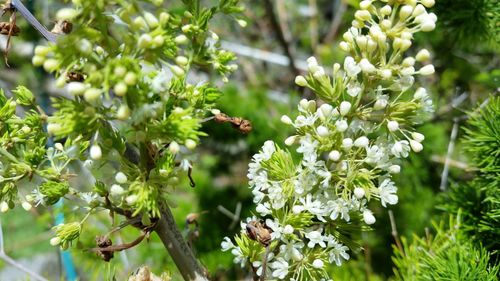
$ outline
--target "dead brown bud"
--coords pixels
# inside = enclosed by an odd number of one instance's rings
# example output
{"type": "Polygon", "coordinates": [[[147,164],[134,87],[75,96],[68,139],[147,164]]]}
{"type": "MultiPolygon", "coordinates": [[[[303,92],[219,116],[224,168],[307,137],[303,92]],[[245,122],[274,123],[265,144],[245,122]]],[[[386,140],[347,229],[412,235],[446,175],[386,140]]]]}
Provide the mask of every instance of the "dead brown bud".
{"type": "Polygon", "coordinates": [[[5,22],[0,22],[0,34],[9,36],[8,35],[10,34],[10,36],[18,36],[21,30],[20,29],[15,23],[5,22]],[[12,32],[11,30],[12,27],[12,32]]]}
{"type": "Polygon", "coordinates": [[[214,116],[214,120],[218,123],[231,123],[233,127],[237,129],[241,132],[245,134],[246,134],[251,132],[253,128],[252,127],[251,121],[238,117],[230,117],[227,115],[223,113],[219,113],[214,116]]]}

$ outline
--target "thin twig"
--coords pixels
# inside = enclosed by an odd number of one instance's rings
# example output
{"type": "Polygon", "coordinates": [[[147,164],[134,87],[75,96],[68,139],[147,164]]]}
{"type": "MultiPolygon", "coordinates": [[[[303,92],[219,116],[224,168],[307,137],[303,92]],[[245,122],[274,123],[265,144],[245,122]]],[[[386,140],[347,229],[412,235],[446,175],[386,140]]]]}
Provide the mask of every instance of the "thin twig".
{"type": "Polygon", "coordinates": [[[25,267],[24,266],[13,259],[6,254],[5,255],[4,249],[3,230],[2,225],[0,220],[0,259],[4,261],[12,266],[29,275],[33,280],[42,281],[48,281],[48,279],[46,279],[38,274],[25,267]]]}
{"type": "Polygon", "coordinates": [[[289,60],[289,68],[293,75],[299,75],[300,73],[296,66],[295,60],[292,54],[292,50],[290,42],[287,41],[280,24],[277,17],[275,13],[273,4],[271,0],[264,0],[265,8],[272,25],[276,33],[277,38],[285,53],[289,60]]]}
{"type": "Polygon", "coordinates": [[[455,119],[454,122],[450,137],[450,141],[449,141],[446,159],[444,165],[443,171],[441,177],[440,189],[441,191],[445,191],[447,187],[448,177],[450,164],[451,154],[452,154],[454,149],[455,143],[458,133],[459,123],[457,119],[455,119]]]}
{"type": "Polygon", "coordinates": [[[400,240],[399,237],[397,229],[396,224],[392,210],[388,210],[389,217],[391,226],[391,234],[393,237],[397,246],[401,253],[404,253],[404,251],[400,240]]]}
{"type": "Polygon", "coordinates": [[[340,0],[340,4],[336,10],[328,33],[325,37],[324,42],[327,43],[332,42],[335,37],[339,29],[340,25],[342,22],[342,18],[344,14],[347,9],[347,4],[342,0],[340,0]]]}

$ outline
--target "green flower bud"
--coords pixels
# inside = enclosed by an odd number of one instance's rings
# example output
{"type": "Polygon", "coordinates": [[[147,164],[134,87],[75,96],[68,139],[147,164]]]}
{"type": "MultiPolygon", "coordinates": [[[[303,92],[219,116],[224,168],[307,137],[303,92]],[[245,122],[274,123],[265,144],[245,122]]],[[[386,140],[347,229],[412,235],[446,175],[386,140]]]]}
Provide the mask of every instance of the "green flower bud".
{"type": "Polygon", "coordinates": [[[44,200],[47,205],[53,205],[56,203],[64,196],[69,192],[69,186],[67,182],[63,182],[47,181],[42,184],[39,188],[40,192],[41,193],[45,196],[44,200]]]}

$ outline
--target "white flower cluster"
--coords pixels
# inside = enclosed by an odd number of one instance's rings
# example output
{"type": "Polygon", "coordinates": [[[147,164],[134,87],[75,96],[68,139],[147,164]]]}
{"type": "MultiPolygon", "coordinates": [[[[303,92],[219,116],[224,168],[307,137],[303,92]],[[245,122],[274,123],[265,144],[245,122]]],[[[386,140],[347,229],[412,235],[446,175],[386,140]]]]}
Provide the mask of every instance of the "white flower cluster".
{"type": "Polygon", "coordinates": [[[327,263],[339,265],[349,258],[347,245],[354,245],[344,235],[362,231],[362,226],[374,224],[376,219],[367,204],[375,198],[384,207],[398,203],[397,188],[391,179],[392,175],[401,172],[400,161],[412,152],[421,152],[424,136],[414,129],[415,125],[422,122],[432,109],[432,101],[423,87],[413,91],[414,75],[431,75],[435,69],[430,63],[415,70],[415,62],[424,63],[429,60],[430,54],[425,49],[418,52],[415,57],[403,57],[403,53],[411,47],[413,34],[419,31],[430,31],[435,28],[436,16],[432,13],[427,13],[426,9],[435,3],[430,0],[392,0],[372,1],[366,0],[361,2],[351,28],[344,35],[340,47],[351,54],[344,61],[343,69],[338,63],[333,66],[333,80],[313,57],[308,59],[309,75],[296,77],[296,84],[311,88],[322,100],[321,104],[313,100],[301,100],[298,106],[299,114],[294,120],[287,116],[282,116],[282,122],[295,128],[296,133],[285,140],[286,146],[297,146],[300,162],[294,161],[292,155],[271,141],[265,143],[260,153],[254,156],[248,174],[258,217],[247,220],[259,222],[262,234],[270,233],[271,242],[266,244],[257,236],[248,234],[247,224],[242,225],[244,230],[234,245],[227,237],[222,245],[224,250],[231,250],[237,261],[243,264],[248,261],[257,269],[265,258],[270,268],[266,272],[268,278],[292,280],[329,280],[324,267],[327,263]],[[269,248],[269,255],[253,250],[246,238],[269,248]]]}

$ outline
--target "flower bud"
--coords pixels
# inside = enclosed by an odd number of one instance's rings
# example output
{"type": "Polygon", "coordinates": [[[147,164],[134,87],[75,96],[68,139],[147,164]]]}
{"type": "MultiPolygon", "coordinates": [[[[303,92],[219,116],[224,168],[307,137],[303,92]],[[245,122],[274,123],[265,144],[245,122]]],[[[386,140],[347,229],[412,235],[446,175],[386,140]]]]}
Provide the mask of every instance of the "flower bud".
{"type": "Polygon", "coordinates": [[[410,146],[414,152],[418,153],[419,152],[423,150],[423,145],[420,143],[414,140],[410,140],[410,146]]]}
{"type": "Polygon", "coordinates": [[[117,181],[119,184],[123,184],[127,182],[127,180],[128,180],[126,175],[122,172],[118,172],[115,176],[116,183],[117,181]]]}
{"type": "Polygon", "coordinates": [[[174,141],[172,141],[169,146],[168,148],[169,150],[172,154],[176,154],[180,151],[180,147],[178,143],[174,141]]]}
{"type": "Polygon", "coordinates": [[[423,5],[419,4],[418,4],[413,11],[412,16],[413,17],[415,17],[425,13],[426,11],[425,7],[423,5]]]}
{"type": "Polygon", "coordinates": [[[372,212],[369,210],[365,210],[363,213],[363,219],[366,224],[371,225],[375,223],[376,221],[375,217],[374,217],[372,212]]]}
{"type": "Polygon", "coordinates": [[[102,156],[102,151],[100,146],[96,144],[95,144],[91,146],[90,151],[90,155],[91,159],[96,160],[100,160],[102,156]]]}
{"type": "Polygon", "coordinates": [[[44,57],[48,55],[51,50],[51,48],[47,46],[43,46],[39,45],[40,46],[36,46],[34,50],[34,54],[37,56],[44,57]]]}
{"type": "Polygon", "coordinates": [[[339,46],[343,51],[348,52],[352,49],[351,48],[349,44],[350,43],[344,42],[346,41],[341,41],[339,44],[339,46]]]}
{"type": "Polygon", "coordinates": [[[110,194],[113,196],[119,196],[125,193],[125,191],[122,186],[121,186],[117,184],[113,184],[110,189],[110,194]]]}
{"type": "Polygon", "coordinates": [[[322,104],[319,108],[319,110],[324,117],[327,118],[331,117],[333,111],[333,107],[329,104],[325,103],[326,104],[322,104]]]}
{"type": "Polygon", "coordinates": [[[318,136],[323,137],[321,138],[329,137],[327,136],[331,133],[328,130],[328,128],[324,126],[319,126],[316,130],[318,134],[318,136]]]}
{"type": "Polygon", "coordinates": [[[137,82],[137,75],[133,72],[128,72],[125,76],[124,81],[126,85],[130,86],[134,86],[137,82]]]}
{"type": "Polygon", "coordinates": [[[75,9],[69,8],[63,8],[58,11],[56,15],[56,19],[61,21],[65,20],[68,21],[72,21],[78,14],[78,13],[75,9]]]}
{"type": "Polygon", "coordinates": [[[396,174],[400,173],[401,167],[398,165],[391,165],[388,169],[388,171],[392,174],[396,174]]]}
{"type": "Polygon", "coordinates": [[[124,66],[117,66],[116,68],[115,66],[113,73],[117,78],[121,78],[126,74],[127,70],[124,66]]]}
{"type": "Polygon", "coordinates": [[[363,72],[368,73],[372,73],[376,71],[376,69],[375,67],[371,62],[364,58],[360,61],[359,65],[361,68],[363,72]]]}
{"type": "Polygon", "coordinates": [[[342,147],[345,149],[350,149],[353,145],[353,140],[350,138],[346,138],[344,139],[343,139],[342,143],[342,147]]]}
{"type": "Polygon", "coordinates": [[[412,13],[413,11],[413,7],[409,5],[404,5],[401,9],[399,14],[400,20],[404,20],[408,18],[412,13]]]}
{"type": "Polygon", "coordinates": [[[388,121],[387,126],[388,130],[391,132],[397,131],[399,128],[399,123],[396,121],[388,121]]]}
{"type": "Polygon", "coordinates": [[[116,114],[117,119],[122,120],[122,121],[127,120],[130,116],[130,109],[126,104],[122,104],[118,109],[117,113],[116,114]]]}
{"type": "Polygon", "coordinates": [[[175,40],[175,43],[182,45],[182,44],[186,44],[188,42],[188,38],[184,35],[178,35],[180,36],[175,37],[174,42],[175,40]]]}
{"type": "Polygon", "coordinates": [[[133,194],[134,195],[130,195],[125,198],[127,199],[125,199],[128,205],[132,205],[137,201],[138,197],[137,195],[133,194]]]}
{"type": "Polygon", "coordinates": [[[21,204],[22,206],[22,208],[26,211],[30,211],[32,208],[32,206],[29,202],[25,201],[21,204]]]}
{"type": "Polygon", "coordinates": [[[344,116],[350,112],[352,106],[350,102],[346,101],[342,101],[339,107],[339,111],[342,116],[344,116]]]}
{"type": "Polygon", "coordinates": [[[418,88],[414,94],[414,99],[422,99],[426,97],[427,95],[427,90],[425,88],[419,87],[421,88],[418,88]]]}
{"type": "Polygon", "coordinates": [[[367,137],[363,136],[362,136],[358,138],[354,141],[354,146],[359,147],[367,147],[369,143],[369,139],[367,137]]]}
{"type": "Polygon", "coordinates": [[[360,199],[364,197],[365,195],[365,190],[363,188],[357,187],[354,190],[354,194],[357,199],[360,199]]]}
{"type": "Polygon", "coordinates": [[[386,107],[388,103],[387,99],[384,99],[380,98],[382,99],[377,99],[373,107],[374,110],[381,110],[385,108],[386,107]]]}
{"type": "Polygon", "coordinates": [[[380,71],[380,75],[383,79],[387,80],[391,78],[392,78],[392,71],[389,69],[384,69],[380,71]]]}
{"type": "Polygon", "coordinates": [[[53,72],[58,68],[59,62],[55,59],[48,59],[44,61],[43,66],[44,70],[48,72],[53,72]]]}
{"type": "Polygon", "coordinates": [[[366,21],[370,19],[371,19],[371,15],[368,11],[364,10],[359,10],[357,11],[356,11],[354,16],[357,20],[362,21],[366,21]]]}
{"type": "Polygon", "coordinates": [[[139,38],[138,43],[138,47],[141,49],[146,49],[150,48],[152,43],[153,39],[149,34],[142,34],[139,38]]]}
{"type": "Polygon", "coordinates": [[[34,56],[33,56],[32,60],[32,64],[36,67],[38,67],[43,65],[45,61],[45,57],[39,56],[40,55],[36,55],[34,56]]]}
{"type": "Polygon", "coordinates": [[[171,67],[170,65],[170,68],[173,74],[178,77],[181,77],[185,75],[185,71],[183,69],[176,65],[172,65],[171,67]]]}
{"type": "Polygon", "coordinates": [[[343,132],[347,130],[348,128],[348,123],[344,120],[337,120],[335,124],[336,130],[340,132],[343,132]]]}
{"type": "Polygon", "coordinates": [[[195,141],[191,139],[187,139],[185,142],[185,146],[190,150],[191,150],[195,149],[197,145],[196,141],[195,141]]]}
{"type": "Polygon", "coordinates": [[[434,30],[436,26],[435,22],[429,19],[430,20],[426,20],[422,23],[421,28],[422,31],[427,32],[434,30]]]}
{"type": "Polygon", "coordinates": [[[435,0],[421,0],[421,2],[425,7],[429,8],[433,6],[434,6],[435,2],[435,0]]]}
{"type": "Polygon", "coordinates": [[[304,76],[300,75],[295,78],[295,84],[299,86],[304,87],[308,85],[307,81],[304,76]]]}
{"type": "Polygon", "coordinates": [[[80,82],[70,82],[67,87],[69,93],[74,96],[78,96],[83,94],[87,88],[86,85],[80,82]]]}
{"type": "Polygon", "coordinates": [[[408,57],[403,60],[402,65],[403,67],[407,67],[414,66],[415,62],[415,59],[412,57],[408,57]]]}
{"type": "Polygon", "coordinates": [[[101,94],[102,94],[101,90],[94,88],[89,88],[91,89],[87,89],[84,94],[84,98],[86,101],[91,103],[95,101],[99,98],[100,98],[101,94]]]}
{"type": "Polygon", "coordinates": [[[54,144],[54,146],[57,150],[62,151],[64,151],[64,146],[60,143],[58,142],[54,144]]]}
{"type": "Polygon", "coordinates": [[[146,22],[151,29],[158,27],[159,23],[158,19],[152,14],[148,12],[145,12],[144,14],[144,18],[146,22]]]}
{"type": "Polygon", "coordinates": [[[128,89],[127,85],[123,82],[120,82],[116,84],[113,89],[115,94],[118,96],[122,97],[126,95],[128,89]]]}
{"type": "Polygon", "coordinates": [[[324,263],[323,261],[319,259],[315,259],[312,264],[312,268],[313,267],[317,269],[322,269],[324,267],[324,263]]]}
{"type": "Polygon", "coordinates": [[[286,234],[290,235],[291,234],[294,232],[294,228],[291,225],[287,224],[283,229],[283,233],[286,234]]]}
{"type": "Polygon", "coordinates": [[[289,137],[284,141],[285,145],[289,146],[293,145],[296,141],[297,139],[297,135],[293,135],[295,136],[291,136],[289,137]]]}
{"type": "Polygon", "coordinates": [[[288,115],[283,115],[281,118],[281,122],[285,123],[283,124],[292,125],[293,123],[293,122],[290,117],[286,116],[288,115]]]}
{"type": "Polygon", "coordinates": [[[3,200],[0,204],[0,211],[1,213],[5,213],[10,209],[8,203],[4,201],[3,200]]]}
{"type": "Polygon", "coordinates": [[[57,237],[54,237],[50,239],[50,245],[54,246],[58,246],[61,242],[61,238],[57,237]]]}
{"type": "Polygon", "coordinates": [[[189,61],[187,57],[183,56],[177,56],[175,60],[178,65],[181,66],[185,66],[187,65],[189,61]]]}
{"type": "Polygon", "coordinates": [[[434,66],[431,64],[425,66],[421,68],[420,68],[419,72],[420,74],[425,76],[433,74],[435,71],[434,66]]]}
{"type": "Polygon", "coordinates": [[[413,132],[411,135],[414,140],[418,142],[422,142],[425,138],[426,137],[422,134],[417,132],[413,132]]]}
{"type": "Polygon", "coordinates": [[[430,57],[430,52],[426,49],[422,49],[417,53],[416,57],[415,57],[417,61],[422,62],[428,60],[430,57]]]}
{"type": "Polygon", "coordinates": [[[386,5],[384,6],[380,9],[380,13],[385,16],[387,16],[391,14],[392,12],[392,7],[390,5],[386,5]]]}
{"type": "Polygon", "coordinates": [[[242,28],[245,28],[247,26],[247,22],[246,21],[242,19],[238,19],[237,22],[242,28]]]}
{"type": "Polygon", "coordinates": [[[335,150],[334,150],[330,152],[328,156],[329,156],[329,160],[330,158],[331,160],[336,162],[340,160],[341,155],[339,151],[335,150]]]}

